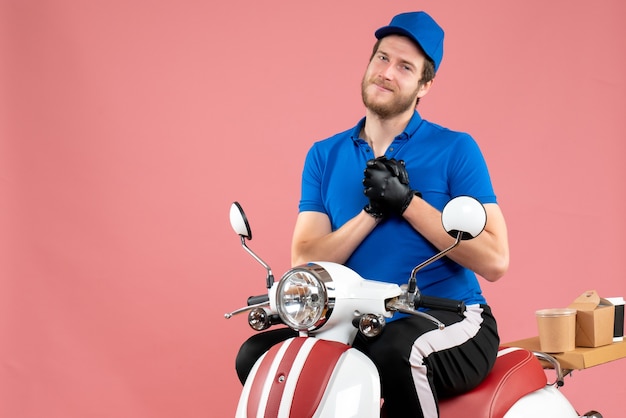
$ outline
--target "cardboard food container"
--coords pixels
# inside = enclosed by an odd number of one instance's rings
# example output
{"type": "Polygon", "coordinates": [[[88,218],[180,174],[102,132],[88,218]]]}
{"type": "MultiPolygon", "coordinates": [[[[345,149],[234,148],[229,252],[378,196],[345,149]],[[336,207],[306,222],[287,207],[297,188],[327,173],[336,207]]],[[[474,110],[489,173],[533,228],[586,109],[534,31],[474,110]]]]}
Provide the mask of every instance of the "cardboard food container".
{"type": "Polygon", "coordinates": [[[576,299],[567,307],[577,309],[576,322],[576,331],[575,342],[577,347],[597,347],[612,344],[613,340],[615,312],[615,307],[608,300],[600,298],[595,289],[584,293],[576,299]]]}
{"type": "Polygon", "coordinates": [[[567,309],[544,309],[536,311],[536,315],[538,328],[541,351],[548,353],[555,353],[575,350],[575,344],[576,320],[577,310],[569,308],[567,309]]]}

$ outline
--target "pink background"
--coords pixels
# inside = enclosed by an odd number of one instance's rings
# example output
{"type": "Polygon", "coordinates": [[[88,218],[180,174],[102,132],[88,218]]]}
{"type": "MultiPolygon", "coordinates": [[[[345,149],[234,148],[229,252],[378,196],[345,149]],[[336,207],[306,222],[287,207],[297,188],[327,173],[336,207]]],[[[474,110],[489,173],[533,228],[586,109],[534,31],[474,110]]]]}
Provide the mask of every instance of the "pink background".
{"type": "MultiPolygon", "coordinates": [[[[511,267],[505,278],[494,284],[482,282],[499,321],[503,342],[536,335],[535,309],[564,306],[586,290],[595,289],[603,296],[626,296],[624,273],[624,144],[626,97],[626,4],[622,0],[505,2],[489,0],[467,2],[342,0],[295,1],[166,1],[0,0],[0,416],[9,418],[150,417],[232,417],[240,388],[234,372],[234,359],[240,343],[252,333],[242,316],[226,322],[222,314],[241,306],[248,295],[263,293],[264,272],[241,248],[228,223],[229,204],[236,199],[244,205],[255,231],[251,247],[270,263],[278,277],[288,268],[291,233],[297,211],[300,173],[305,153],[313,141],[353,126],[363,113],[358,87],[374,41],[373,32],[400,11],[427,9],[446,28],[446,53],[434,87],[419,107],[424,117],[453,129],[471,132],[484,151],[510,231],[511,267]]],[[[581,411],[596,408],[610,418],[623,415],[625,360],[574,373],[563,390],[581,411]]]]}

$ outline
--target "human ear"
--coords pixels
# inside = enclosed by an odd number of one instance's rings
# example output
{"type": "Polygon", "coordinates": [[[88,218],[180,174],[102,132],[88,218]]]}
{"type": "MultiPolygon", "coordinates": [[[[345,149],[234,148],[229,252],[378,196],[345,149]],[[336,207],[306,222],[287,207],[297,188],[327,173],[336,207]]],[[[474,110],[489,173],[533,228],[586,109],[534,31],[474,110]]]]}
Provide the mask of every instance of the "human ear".
{"type": "Polygon", "coordinates": [[[425,83],[420,83],[417,95],[418,98],[424,97],[428,92],[432,86],[433,82],[434,84],[434,79],[431,80],[425,83]]]}

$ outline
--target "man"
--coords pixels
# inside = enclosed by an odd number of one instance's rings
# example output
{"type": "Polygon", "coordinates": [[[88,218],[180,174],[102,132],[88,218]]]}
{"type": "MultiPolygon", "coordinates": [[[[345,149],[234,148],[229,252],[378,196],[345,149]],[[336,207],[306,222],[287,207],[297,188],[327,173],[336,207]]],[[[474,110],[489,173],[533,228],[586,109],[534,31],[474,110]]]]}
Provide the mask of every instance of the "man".
{"type": "MultiPolygon", "coordinates": [[[[298,265],[315,259],[343,263],[368,279],[405,283],[416,265],[452,243],[452,239],[441,227],[440,211],[451,198],[461,195],[473,196],[484,204],[487,212],[487,222],[484,232],[474,240],[464,242],[448,256],[432,264],[417,275],[418,286],[423,294],[461,300],[468,306],[465,316],[439,311],[428,312],[448,326],[441,332],[433,324],[419,317],[403,317],[389,323],[380,337],[373,340],[360,339],[353,344],[375,361],[381,375],[385,410],[388,417],[438,417],[437,398],[457,395],[473,388],[483,380],[495,362],[499,341],[496,323],[482,294],[475,272],[488,281],[496,281],[507,271],[509,259],[506,225],[494,194],[486,164],[476,143],[469,135],[449,130],[422,119],[416,110],[417,102],[430,91],[443,56],[443,29],[425,12],[410,12],[395,16],[389,25],[375,31],[377,41],[362,81],[362,96],[366,109],[365,117],[353,128],[314,144],[307,155],[303,172],[301,201],[292,241],[292,265],[298,265]]],[[[243,381],[247,373],[242,354],[255,344],[258,356],[272,344],[291,335],[288,331],[278,330],[255,336],[246,343],[238,359],[238,370],[243,381]]]]}

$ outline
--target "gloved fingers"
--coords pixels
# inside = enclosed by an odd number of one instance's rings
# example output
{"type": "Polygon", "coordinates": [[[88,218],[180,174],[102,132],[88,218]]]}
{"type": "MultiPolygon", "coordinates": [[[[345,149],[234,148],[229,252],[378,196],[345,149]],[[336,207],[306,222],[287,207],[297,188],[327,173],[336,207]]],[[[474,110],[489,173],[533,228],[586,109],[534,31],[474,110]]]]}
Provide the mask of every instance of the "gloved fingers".
{"type": "Polygon", "coordinates": [[[370,199],[373,200],[380,200],[384,198],[385,193],[385,189],[380,187],[372,186],[369,185],[364,187],[364,195],[370,199]]]}
{"type": "Polygon", "coordinates": [[[386,168],[394,177],[398,177],[400,174],[400,169],[399,169],[397,160],[393,159],[388,159],[390,160],[386,160],[383,162],[386,168]]]}
{"type": "Polygon", "coordinates": [[[391,159],[385,161],[385,166],[394,176],[398,178],[401,183],[407,185],[409,184],[408,172],[406,170],[405,164],[404,160],[399,160],[391,159]]]}
{"type": "Polygon", "coordinates": [[[367,161],[366,166],[366,170],[370,170],[374,169],[379,170],[387,170],[385,163],[386,159],[387,158],[383,159],[379,157],[379,158],[367,161]]]}
{"type": "Polygon", "coordinates": [[[382,183],[392,176],[389,171],[383,166],[381,169],[375,168],[366,168],[364,171],[364,181],[369,180],[372,182],[377,182],[382,183]]]}
{"type": "Polygon", "coordinates": [[[399,170],[399,175],[397,176],[399,180],[402,184],[409,185],[409,178],[408,173],[404,167],[404,166],[401,167],[403,168],[399,170]]]}

